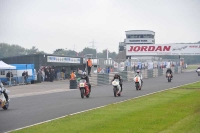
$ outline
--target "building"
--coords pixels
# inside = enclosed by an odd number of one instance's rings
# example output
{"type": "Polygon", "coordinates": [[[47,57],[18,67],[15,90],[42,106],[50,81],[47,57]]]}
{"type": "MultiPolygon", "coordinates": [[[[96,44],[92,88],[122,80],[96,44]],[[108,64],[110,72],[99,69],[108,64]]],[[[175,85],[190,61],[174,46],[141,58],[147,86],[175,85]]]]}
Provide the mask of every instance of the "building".
{"type": "Polygon", "coordinates": [[[129,30],[131,31],[126,31],[126,35],[125,44],[155,44],[155,32],[147,30],[129,30]]]}
{"type": "Polygon", "coordinates": [[[155,32],[148,30],[131,30],[129,31],[125,31],[126,35],[126,39],[125,37],[124,42],[119,42],[119,52],[124,50],[126,49],[126,45],[131,44],[155,44],[155,32]]]}
{"type": "Polygon", "coordinates": [[[8,64],[34,64],[35,66],[36,71],[38,71],[39,70],[41,66],[50,66],[56,70],[57,69],[61,70],[63,67],[65,68],[67,73],[71,73],[72,70],[77,70],[78,68],[82,70],[84,69],[85,65],[83,62],[83,57],[78,57],[64,56],[60,55],[44,54],[33,54],[31,55],[24,55],[20,56],[8,57],[0,59],[1,60],[8,64]]]}

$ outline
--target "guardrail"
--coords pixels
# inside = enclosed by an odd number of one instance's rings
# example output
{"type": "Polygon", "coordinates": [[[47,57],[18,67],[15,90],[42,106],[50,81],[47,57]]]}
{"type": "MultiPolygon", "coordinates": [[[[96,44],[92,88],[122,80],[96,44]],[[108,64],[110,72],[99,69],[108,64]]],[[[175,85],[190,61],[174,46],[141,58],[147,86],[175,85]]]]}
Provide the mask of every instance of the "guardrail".
{"type": "MultiPolygon", "coordinates": [[[[112,79],[113,79],[114,75],[115,74],[117,73],[122,77],[123,81],[133,81],[133,76],[135,75],[135,71],[123,71],[121,72],[113,72],[102,74],[92,74],[91,77],[89,77],[91,85],[92,86],[97,86],[110,84],[112,79]]],[[[141,70],[141,71],[143,78],[143,79],[152,78],[165,75],[167,68],[159,68],[157,69],[149,69],[151,70],[145,69],[141,70]]],[[[182,68],[179,66],[175,67],[173,67],[171,68],[173,72],[173,74],[177,74],[182,72],[182,68]]]]}

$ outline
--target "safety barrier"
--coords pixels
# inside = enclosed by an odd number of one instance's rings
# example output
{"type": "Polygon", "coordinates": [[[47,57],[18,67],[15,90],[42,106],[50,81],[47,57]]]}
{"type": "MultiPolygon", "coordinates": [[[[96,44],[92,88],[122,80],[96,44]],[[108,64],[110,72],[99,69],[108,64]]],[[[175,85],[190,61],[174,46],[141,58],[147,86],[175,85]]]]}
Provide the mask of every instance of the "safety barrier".
{"type": "MultiPolygon", "coordinates": [[[[90,77],[88,78],[90,78],[90,82],[92,86],[97,86],[109,84],[111,83],[111,81],[116,73],[117,73],[122,77],[123,81],[133,81],[133,78],[135,74],[135,71],[124,71],[122,72],[112,72],[108,74],[94,74],[90,77]]],[[[163,68],[159,69],[149,69],[151,70],[146,69],[142,69],[141,72],[143,76],[144,80],[146,78],[152,78],[162,76],[166,74],[166,72],[167,68],[163,68]]],[[[181,72],[181,67],[175,67],[171,68],[174,74],[182,73],[181,72]]]]}
{"type": "Polygon", "coordinates": [[[148,78],[153,78],[153,69],[149,69],[151,70],[147,70],[148,76],[148,78]]]}
{"type": "Polygon", "coordinates": [[[97,77],[97,83],[98,85],[109,84],[109,74],[98,74],[97,77]]]}
{"type": "Polygon", "coordinates": [[[158,69],[158,76],[162,76],[163,74],[163,69],[158,69]]]}

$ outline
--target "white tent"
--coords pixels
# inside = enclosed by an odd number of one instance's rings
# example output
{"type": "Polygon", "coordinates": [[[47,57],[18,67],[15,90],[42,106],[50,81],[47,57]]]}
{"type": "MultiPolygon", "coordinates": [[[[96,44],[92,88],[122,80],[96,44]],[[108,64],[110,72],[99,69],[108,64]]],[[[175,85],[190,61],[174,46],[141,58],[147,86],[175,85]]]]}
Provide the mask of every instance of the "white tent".
{"type": "Polygon", "coordinates": [[[5,63],[1,60],[0,61],[0,70],[9,69],[9,70],[12,69],[16,69],[16,67],[5,63]]]}

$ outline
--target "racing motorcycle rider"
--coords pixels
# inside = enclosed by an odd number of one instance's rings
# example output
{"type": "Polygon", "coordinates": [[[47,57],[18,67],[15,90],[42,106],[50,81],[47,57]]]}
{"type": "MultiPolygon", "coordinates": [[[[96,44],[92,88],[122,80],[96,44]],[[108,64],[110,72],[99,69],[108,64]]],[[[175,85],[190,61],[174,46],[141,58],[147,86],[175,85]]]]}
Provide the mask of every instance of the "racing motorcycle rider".
{"type": "Polygon", "coordinates": [[[141,73],[140,74],[140,70],[137,70],[135,76],[133,77],[139,76],[141,80],[141,87],[143,84],[143,80],[142,79],[143,77],[141,73]]]}
{"type": "Polygon", "coordinates": [[[171,69],[172,68],[168,68],[166,72],[166,76],[167,78],[167,73],[170,73],[171,74],[171,78],[173,78],[172,72],[173,73],[171,69]]]}
{"type": "Polygon", "coordinates": [[[116,74],[115,73],[113,80],[112,81],[116,80],[114,79],[119,79],[119,83],[121,88],[121,91],[119,93],[123,92],[122,91],[122,84],[123,80],[122,80],[120,75],[116,74]]]}
{"type": "Polygon", "coordinates": [[[200,71],[200,67],[198,67],[196,71],[196,73],[199,69],[200,71]]]}
{"type": "Polygon", "coordinates": [[[0,88],[4,95],[7,102],[9,100],[8,95],[6,92],[6,87],[5,89],[1,81],[0,82],[0,88]]]}
{"type": "Polygon", "coordinates": [[[85,71],[84,70],[82,77],[81,75],[81,79],[85,79],[87,84],[88,84],[90,92],[91,92],[91,84],[89,82],[89,77],[87,76],[85,71]]]}

